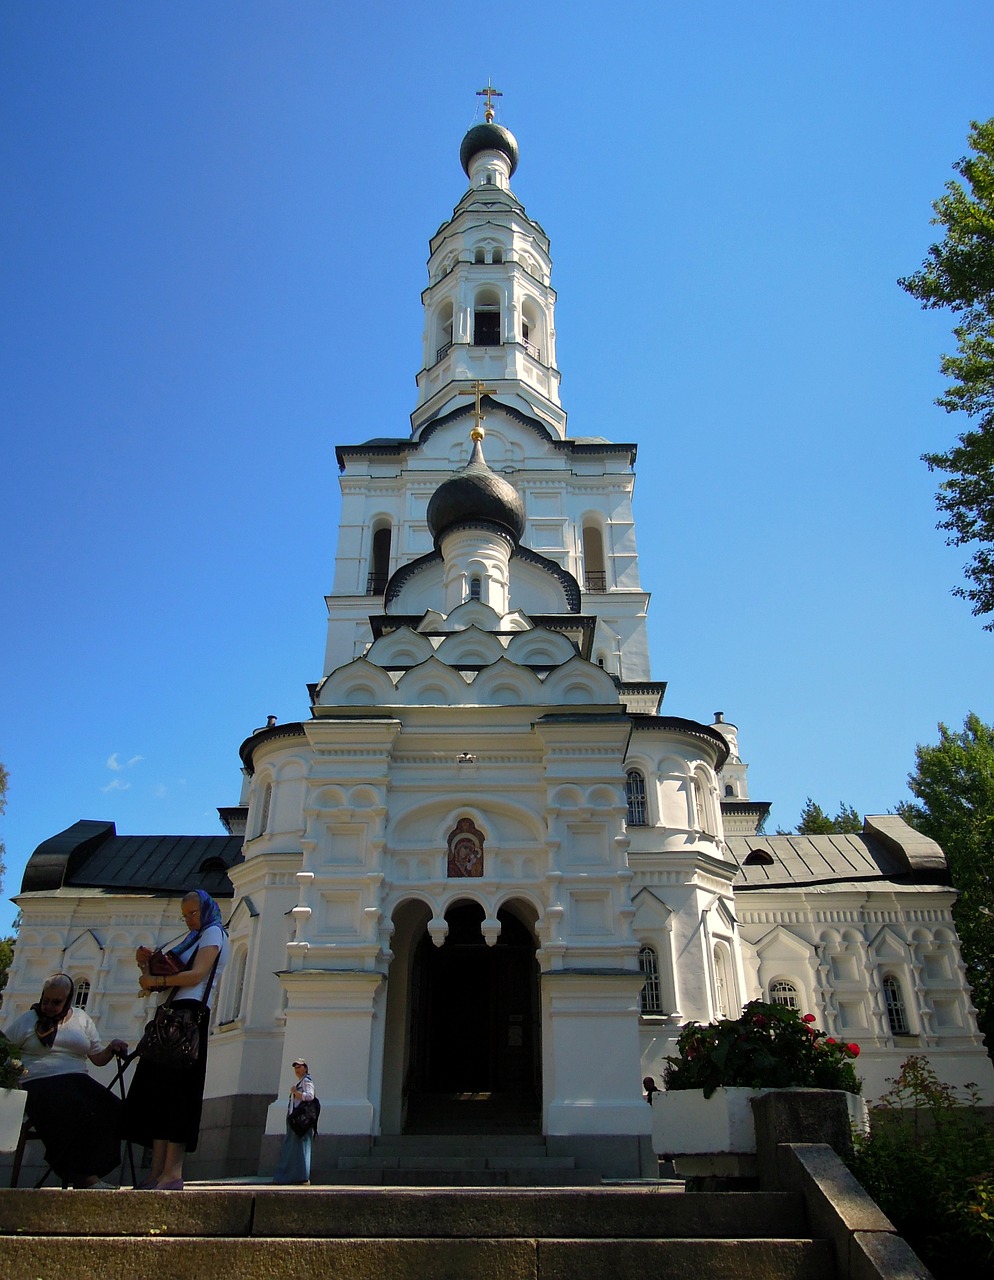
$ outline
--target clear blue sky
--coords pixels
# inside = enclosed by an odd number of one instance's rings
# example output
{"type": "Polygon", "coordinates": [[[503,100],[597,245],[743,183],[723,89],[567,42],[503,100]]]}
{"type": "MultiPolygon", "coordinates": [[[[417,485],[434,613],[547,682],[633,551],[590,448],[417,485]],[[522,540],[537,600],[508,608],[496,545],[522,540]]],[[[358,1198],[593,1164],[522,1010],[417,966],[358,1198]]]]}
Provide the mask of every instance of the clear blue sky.
{"type": "Polygon", "coordinates": [[[310,0],[188,0],[135,3],[22,0],[0,10],[3,200],[2,511],[3,580],[0,649],[0,756],[9,769],[6,896],[15,892],[32,848],[81,817],[115,820],[121,833],[220,832],[215,809],[239,798],[238,744],[270,712],[287,721],[307,715],[306,681],[320,677],[339,505],[334,445],[408,431],[419,364],[427,241],[465,189],[457,150],[488,77],[504,92],[499,115],[521,144],[514,191],[552,237],[562,389],[571,432],[639,443],[636,515],[656,678],[669,681],[665,711],[708,722],[717,708],[738,725],[754,798],[773,800],[773,825],[792,826],[806,797],[881,813],[903,798],[916,744],[971,711],[994,720],[993,639],[950,592],[967,556],[943,544],[922,451],[945,448],[962,426],[934,406],[939,354],[951,345],[949,316],[923,312],[894,282],[918,265],[934,234],[928,219],[974,119],[994,115],[994,7],[985,2],[736,3],[348,4],[310,0]]]}

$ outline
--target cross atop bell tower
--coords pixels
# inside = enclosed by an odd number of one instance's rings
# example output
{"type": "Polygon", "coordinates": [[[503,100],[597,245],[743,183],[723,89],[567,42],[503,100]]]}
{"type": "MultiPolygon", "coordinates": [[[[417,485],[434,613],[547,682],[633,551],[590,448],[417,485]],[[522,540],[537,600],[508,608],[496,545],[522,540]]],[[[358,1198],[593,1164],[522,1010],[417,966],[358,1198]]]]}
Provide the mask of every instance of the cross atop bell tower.
{"type": "Polygon", "coordinates": [[[494,114],[492,99],[495,97],[503,97],[502,91],[493,88],[488,77],[488,84],[486,88],[478,91],[476,96],[486,97],[487,101],[485,111],[485,119],[487,123],[491,123],[494,118],[494,114]]]}

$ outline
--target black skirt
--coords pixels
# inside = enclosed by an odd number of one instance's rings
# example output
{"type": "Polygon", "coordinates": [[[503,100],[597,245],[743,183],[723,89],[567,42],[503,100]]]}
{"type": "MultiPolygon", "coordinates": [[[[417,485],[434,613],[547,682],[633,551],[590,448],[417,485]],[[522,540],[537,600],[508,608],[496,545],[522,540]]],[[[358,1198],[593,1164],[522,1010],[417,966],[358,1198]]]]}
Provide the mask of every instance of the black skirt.
{"type": "MultiPolygon", "coordinates": [[[[124,1113],[124,1133],[129,1142],[150,1148],[156,1139],[183,1145],[188,1153],[197,1150],[206,1073],[209,1014],[205,1009],[200,1021],[198,1061],[189,1068],[174,1069],[155,1065],[140,1058],[127,1094],[124,1113]]],[[[172,1000],[173,1008],[202,1008],[201,1002],[190,1000],[172,1000]]]]}
{"type": "Polygon", "coordinates": [[[72,1184],[82,1184],[89,1176],[103,1177],[121,1162],[121,1100],[96,1080],[84,1073],[73,1073],[25,1081],[23,1086],[27,1094],[25,1112],[44,1144],[46,1159],[59,1179],[72,1184]]]}

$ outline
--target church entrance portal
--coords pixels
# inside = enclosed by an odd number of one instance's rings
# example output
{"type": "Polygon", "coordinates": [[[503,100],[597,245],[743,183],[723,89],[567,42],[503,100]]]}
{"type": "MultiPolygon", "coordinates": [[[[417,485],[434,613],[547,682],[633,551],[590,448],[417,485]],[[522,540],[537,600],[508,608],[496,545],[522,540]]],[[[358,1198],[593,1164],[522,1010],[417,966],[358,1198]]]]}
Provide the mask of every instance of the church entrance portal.
{"type": "Polygon", "coordinates": [[[450,930],[442,948],[436,947],[426,932],[416,947],[412,977],[410,1039],[411,1050],[405,1131],[409,1133],[536,1132],[540,1126],[539,1075],[538,975],[534,940],[529,929],[509,910],[497,912],[502,926],[496,945],[487,947],[479,928],[485,914],[477,904],[459,904],[445,915],[450,930]]]}

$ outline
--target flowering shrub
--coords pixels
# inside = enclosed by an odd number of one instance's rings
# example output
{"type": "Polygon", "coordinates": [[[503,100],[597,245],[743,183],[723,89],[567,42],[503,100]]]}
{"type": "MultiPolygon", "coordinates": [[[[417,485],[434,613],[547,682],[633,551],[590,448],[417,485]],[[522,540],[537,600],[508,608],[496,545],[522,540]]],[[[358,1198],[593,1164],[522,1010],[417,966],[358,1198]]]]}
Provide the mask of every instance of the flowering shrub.
{"type": "Polygon", "coordinates": [[[965,1085],[963,1099],[953,1087],[940,1080],[926,1057],[913,1054],[902,1063],[899,1075],[888,1082],[893,1086],[874,1109],[871,1132],[854,1134],[855,1151],[850,1164],[856,1177],[939,1280],[957,1280],[964,1276],[990,1274],[994,1261],[994,1128],[986,1122],[975,1085],[965,1085]]]}
{"type": "Polygon", "coordinates": [[[16,1054],[16,1049],[4,1035],[0,1032],[0,1089],[8,1089],[16,1088],[26,1071],[16,1054]]]}
{"type": "Polygon", "coordinates": [[[858,1044],[840,1042],[814,1027],[814,1015],[800,1016],[797,1011],[783,1005],[752,1001],[745,1006],[741,1017],[703,1025],[695,1022],[684,1024],[677,1042],[678,1056],[668,1058],[663,1078],[667,1089],[702,1089],[707,1098],[719,1087],[774,1088],[805,1087],[836,1089],[859,1094],[862,1086],[851,1063],[860,1053],[858,1044]]]}

